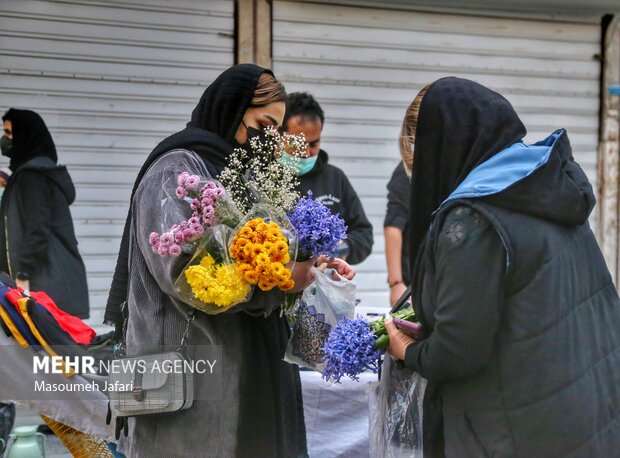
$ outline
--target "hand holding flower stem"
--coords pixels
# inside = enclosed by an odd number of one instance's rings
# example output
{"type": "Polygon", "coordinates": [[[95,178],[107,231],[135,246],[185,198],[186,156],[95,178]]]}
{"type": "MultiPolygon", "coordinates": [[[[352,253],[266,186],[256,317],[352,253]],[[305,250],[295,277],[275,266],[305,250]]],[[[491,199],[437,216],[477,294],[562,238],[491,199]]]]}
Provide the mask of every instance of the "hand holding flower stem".
{"type": "Polygon", "coordinates": [[[416,340],[400,331],[396,326],[391,317],[385,321],[385,328],[389,337],[389,342],[388,353],[394,358],[398,360],[404,360],[405,358],[406,351],[409,345],[416,343],[416,340]]]}

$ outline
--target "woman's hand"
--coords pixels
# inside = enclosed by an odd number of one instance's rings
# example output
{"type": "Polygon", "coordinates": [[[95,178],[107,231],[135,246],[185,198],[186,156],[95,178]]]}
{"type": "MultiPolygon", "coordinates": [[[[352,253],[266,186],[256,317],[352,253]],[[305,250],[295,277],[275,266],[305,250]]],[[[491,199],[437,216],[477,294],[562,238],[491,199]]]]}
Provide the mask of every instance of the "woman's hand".
{"type": "Polygon", "coordinates": [[[299,292],[303,290],[307,287],[314,281],[314,277],[311,270],[317,260],[314,257],[309,260],[304,262],[296,262],[293,269],[292,274],[292,279],[294,280],[295,284],[293,288],[290,292],[299,292]]]}
{"type": "Polygon", "coordinates": [[[386,319],[385,323],[385,327],[390,339],[390,344],[388,348],[389,355],[398,360],[404,360],[407,347],[412,344],[416,343],[415,339],[414,339],[398,330],[392,319],[386,319]]]}
{"type": "Polygon", "coordinates": [[[328,268],[334,269],[340,276],[346,278],[347,280],[351,280],[355,277],[356,273],[355,269],[352,266],[342,259],[338,258],[334,258],[334,259],[321,264],[318,268],[319,270],[323,271],[328,268]]]}

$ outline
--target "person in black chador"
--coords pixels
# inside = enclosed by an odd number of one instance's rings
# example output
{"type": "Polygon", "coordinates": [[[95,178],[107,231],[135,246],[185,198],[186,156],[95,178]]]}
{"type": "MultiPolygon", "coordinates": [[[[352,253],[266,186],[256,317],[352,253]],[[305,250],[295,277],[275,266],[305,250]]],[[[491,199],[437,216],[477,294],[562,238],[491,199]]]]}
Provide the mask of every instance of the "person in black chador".
{"type": "Polygon", "coordinates": [[[510,103],[499,94],[472,81],[451,77],[438,80],[416,97],[404,119],[400,150],[412,175],[411,200],[411,258],[415,309],[427,336],[417,342],[398,331],[392,322],[388,323],[392,355],[430,381],[425,396],[424,417],[425,455],[455,457],[501,456],[505,457],[616,456],[620,447],[620,313],[620,301],[588,220],[596,201],[585,173],[574,160],[567,133],[563,128],[531,146],[522,141],[527,131],[510,103]]]}
{"type": "Polygon", "coordinates": [[[42,118],[36,112],[10,108],[2,118],[4,122],[4,135],[0,140],[2,155],[10,159],[9,167],[12,172],[1,200],[0,221],[0,270],[7,272],[16,279],[19,286],[36,291],[45,291],[62,310],[81,318],[89,317],[89,302],[85,266],[79,253],[69,206],[75,201],[75,189],[66,167],[57,165],[57,154],[53,140],[42,118]]]}
{"type": "MultiPolygon", "coordinates": [[[[373,235],[372,226],[367,217],[357,194],[344,172],[339,168],[329,163],[329,156],[321,147],[321,136],[325,118],[323,110],[313,96],[303,91],[287,95],[285,118],[281,130],[293,135],[304,134],[308,145],[305,157],[291,164],[298,169],[300,193],[304,196],[311,190],[314,199],[321,202],[329,208],[332,213],[340,215],[347,226],[347,238],[339,244],[340,252],[338,256],[351,264],[361,263],[370,255],[373,244],[373,235]]],[[[322,256],[318,263],[324,260],[322,256]]]]}
{"type": "MultiPolygon", "coordinates": [[[[241,64],[226,70],[207,88],[193,112],[188,127],[162,141],[146,160],[135,183],[130,209],[105,316],[105,320],[120,327],[123,317],[119,305],[127,298],[128,316],[126,340],[129,348],[137,346],[145,353],[156,351],[159,344],[178,345],[181,340],[189,307],[174,288],[175,281],[191,258],[186,253],[174,258],[156,255],[149,244],[149,232],[160,230],[166,214],[188,216],[188,206],[178,199],[166,199],[167,192],[174,192],[178,175],[185,172],[206,178],[219,176],[235,147],[249,148],[249,139],[263,134],[262,129],[271,126],[277,128],[283,120],[286,92],[271,71],[251,64],[241,64]]],[[[197,313],[189,331],[189,345],[220,345],[221,394],[214,399],[208,376],[195,378],[195,401],[191,408],[170,414],[137,416],[130,421],[128,437],[121,437],[118,450],[133,458],[214,456],[223,457],[307,457],[301,390],[298,368],[282,360],[289,336],[286,318],[279,313],[285,294],[278,290],[263,292],[256,288],[250,300],[218,315],[197,313]]],[[[309,263],[297,263],[293,273],[297,290],[312,282],[309,263]]]]}

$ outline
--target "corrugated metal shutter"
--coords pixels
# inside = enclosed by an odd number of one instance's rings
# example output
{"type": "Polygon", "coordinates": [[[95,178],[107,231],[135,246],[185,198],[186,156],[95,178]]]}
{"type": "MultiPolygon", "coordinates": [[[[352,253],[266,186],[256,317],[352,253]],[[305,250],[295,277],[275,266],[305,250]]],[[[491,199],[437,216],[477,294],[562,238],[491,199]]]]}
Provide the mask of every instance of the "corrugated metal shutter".
{"type": "Polygon", "coordinates": [[[274,5],[273,46],[273,64],[276,75],[285,83],[288,91],[307,91],[315,95],[327,113],[322,145],[336,164],[347,173],[361,198],[375,229],[375,245],[372,256],[359,267],[358,283],[363,306],[381,306],[387,303],[386,274],[382,226],[386,203],[386,184],[398,158],[397,139],[405,109],[422,86],[443,76],[454,75],[475,80],[505,95],[514,105],[529,130],[527,141],[539,140],[558,127],[567,127],[578,160],[596,187],[596,158],[599,118],[599,73],[600,31],[599,24],[467,16],[344,6],[335,6],[276,1],[274,5]]]}
{"type": "Polygon", "coordinates": [[[211,0],[207,2],[154,0],[101,1],[75,0],[50,1],[21,0],[0,2],[0,98],[3,111],[10,107],[29,108],[40,113],[49,127],[59,151],[59,162],[67,165],[77,188],[77,199],[72,209],[80,249],[87,267],[92,313],[91,324],[100,325],[127,209],[130,190],[140,165],[155,145],[167,135],[184,127],[204,88],[234,60],[234,39],[233,0],[211,0]]]}

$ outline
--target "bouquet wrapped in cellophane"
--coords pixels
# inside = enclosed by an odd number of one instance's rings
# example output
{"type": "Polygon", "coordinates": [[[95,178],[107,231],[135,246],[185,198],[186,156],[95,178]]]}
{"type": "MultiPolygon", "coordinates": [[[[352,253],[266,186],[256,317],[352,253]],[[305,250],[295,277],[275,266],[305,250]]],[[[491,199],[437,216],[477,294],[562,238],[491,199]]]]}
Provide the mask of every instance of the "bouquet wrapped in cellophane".
{"type": "MultiPolygon", "coordinates": [[[[185,219],[176,214],[166,218],[167,227],[162,221],[162,232],[152,232],[148,240],[154,252],[163,257],[189,256],[189,260],[176,280],[175,288],[179,297],[187,303],[208,314],[221,313],[249,300],[256,287],[266,292],[274,288],[287,292],[294,287],[292,271],[298,256],[298,233],[303,234],[304,247],[308,246],[308,230],[304,225],[308,218],[297,218],[298,228],[291,221],[309,204],[297,193],[298,180],[294,160],[306,153],[305,137],[282,134],[273,129],[266,129],[266,137],[250,139],[251,151],[235,149],[219,179],[206,178],[184,172],[175,177],[174,195],[168,198],[182,200],[191,212],[191,218],[185,219]],[[278,160],[284,151],[288,154],[286,162],[278,160]]],[[[333,245],[346,236],[346,229],[342,223],[332,239],[325,235],[325,224],[320,240],[314,245],[322,247],[318,252],[303,253],[305,257],[315,256],[334,249],[333,245]]],[[[317,202],[323,212],[330,210],[317,202]]]]}
{"type": "Polygon", "coordinates": [[[252,289],[250,284],[244,281],[228,251],[228,243],[235,226],[243,216],[237,208],[220,182],[213,179],[207,179],[183,171],[177,177],[175,198],[185,202],[191,210],[191,216],[188,220],[177,221],[162,233],[152,232],[149,241],[154,252],[165,257],[176,257],[183,254],[192,256],[175,283],[175,288],[180,298],[185,302],[206,313],[214,314],[222,312],[239,303],[247,301],[251,297],[252,289]]]}

